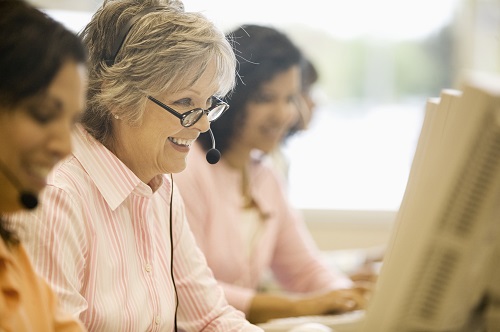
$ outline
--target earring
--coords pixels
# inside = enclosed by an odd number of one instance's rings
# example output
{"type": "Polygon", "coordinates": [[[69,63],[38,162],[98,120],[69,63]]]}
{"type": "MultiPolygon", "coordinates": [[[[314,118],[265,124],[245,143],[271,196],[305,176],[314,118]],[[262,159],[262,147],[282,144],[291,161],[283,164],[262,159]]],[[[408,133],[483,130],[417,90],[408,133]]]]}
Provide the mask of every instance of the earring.
{"type": "Polygon", "coordinates": [[[120,119],[118,115],[114,114],[116,115],[113,115],[115,119],[119,120],[120,119]]]}

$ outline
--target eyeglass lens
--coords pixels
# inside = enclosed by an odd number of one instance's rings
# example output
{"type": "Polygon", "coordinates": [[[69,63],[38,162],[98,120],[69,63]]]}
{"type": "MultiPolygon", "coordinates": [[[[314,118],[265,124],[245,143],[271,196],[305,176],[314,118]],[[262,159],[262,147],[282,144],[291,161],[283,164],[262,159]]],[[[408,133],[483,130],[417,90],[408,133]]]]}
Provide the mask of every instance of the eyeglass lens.
{"type": "MultiPolygon", "coordinates": [[[[197,109],[186,116],[182,121],[184,126],[188,127],[194,125],[202,116],[204,112],[205,111],[201,109],[197,109]]],[[[226,106],[224,105],[219,105],[214,108],[208,112],[207,117],[209,122],[211,122],[219,118],[226,108],[226,106]]]]}
{"type": "Polygon", "coordinates": [[[217,106],[208,113],[208,119],[210,122],[215,120],[220,117],[227,107],[225,104],[222,104],[217,106]]]}

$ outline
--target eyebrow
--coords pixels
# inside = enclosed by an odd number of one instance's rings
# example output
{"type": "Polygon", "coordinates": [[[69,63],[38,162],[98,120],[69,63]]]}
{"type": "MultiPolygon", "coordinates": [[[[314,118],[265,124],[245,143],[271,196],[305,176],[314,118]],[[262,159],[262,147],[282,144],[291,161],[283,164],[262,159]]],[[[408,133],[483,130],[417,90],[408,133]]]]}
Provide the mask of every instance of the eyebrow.
{"type": "Polygon", "coordinates": [[[56,110],[60,110],[63,109],[63,102],[58,98],[49,94],[46,92],[43,93],[33,97],[28,103],[29,106],[35,106],[40,107],[38,106],[48,107],[52,108],[56,110]]]}
{"type": "Polygon", "coordinates": [[[44,94],[44,95],[34,99],[27,103],[27,109],[31,112],[46,114],[50,114],[53,116],[58,116],[64,112],[63,102],[58,98],[44,94]]]}

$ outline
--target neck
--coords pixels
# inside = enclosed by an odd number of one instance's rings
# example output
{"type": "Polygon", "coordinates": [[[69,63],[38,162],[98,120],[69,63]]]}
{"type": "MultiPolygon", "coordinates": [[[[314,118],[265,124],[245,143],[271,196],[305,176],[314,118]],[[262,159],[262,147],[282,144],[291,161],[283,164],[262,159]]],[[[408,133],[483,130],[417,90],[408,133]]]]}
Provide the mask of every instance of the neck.
{"type": "Polygon", "coordinates": [[[230,167],[234,169],[243,171],[250,160],[251,156],[251,150],[241,147],[233,147],[228,149],[222,154],[222,158],[230,167]]]}

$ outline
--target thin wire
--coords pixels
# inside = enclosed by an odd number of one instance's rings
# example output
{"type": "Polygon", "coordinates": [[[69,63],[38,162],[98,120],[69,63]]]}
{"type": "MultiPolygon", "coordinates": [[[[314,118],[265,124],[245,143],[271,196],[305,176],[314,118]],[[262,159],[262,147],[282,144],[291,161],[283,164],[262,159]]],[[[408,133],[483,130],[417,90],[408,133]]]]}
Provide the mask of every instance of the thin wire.
{"type": "Polygon", "coordinates": [[[172,215],[173,189],[174,191],[173,182],[173,176],[174,175],[170,174],[171,180],[171,185],[170,206],[169,217],[170,221],[169,225],[170,237],[171,260],[170,263],[171,275],[171,279],[173,284],[175,295],[175,301],[174,324],[174,331],[176,332],[178,331],[177,326],[177,316],[178,304],[179,304],[177,291],[175,281],[173,269],[173,248],[174,250],[173,241],[173,225],[172,227],[173,221],[172,215]]]}

